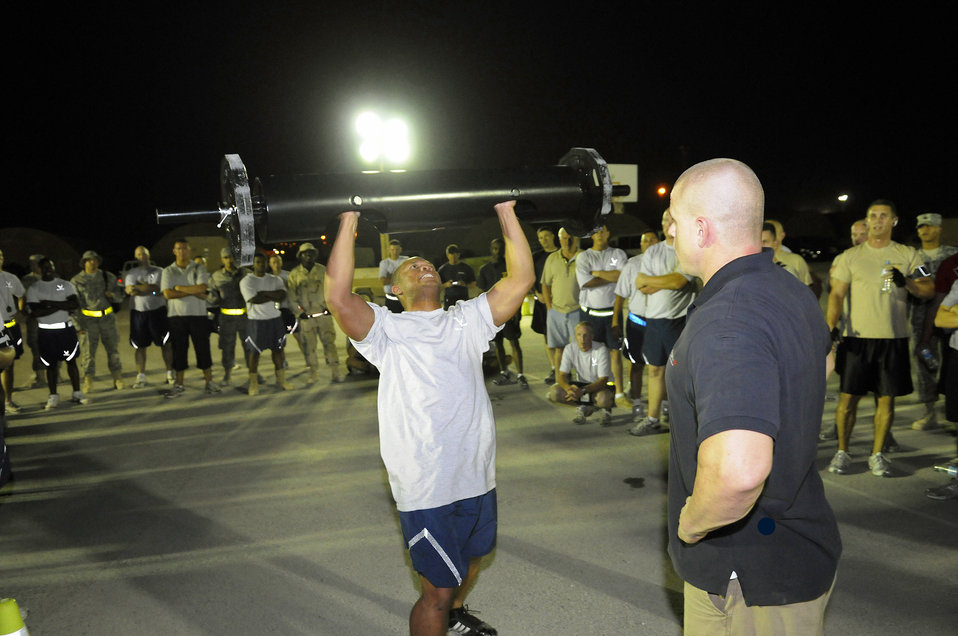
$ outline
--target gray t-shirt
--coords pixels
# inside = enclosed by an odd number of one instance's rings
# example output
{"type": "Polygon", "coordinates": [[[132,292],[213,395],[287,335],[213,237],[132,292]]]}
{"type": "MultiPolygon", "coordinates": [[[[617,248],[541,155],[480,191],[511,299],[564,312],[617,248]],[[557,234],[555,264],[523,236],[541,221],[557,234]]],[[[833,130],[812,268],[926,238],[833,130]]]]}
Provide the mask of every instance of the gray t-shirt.
{"type": "MultiPolygon", "coordinates": [[[[184,268],[178,266],[175,262],[163,269],[161,281],[161,290],[171,289],[178,285],[187,286],[202,284],[209,285],[210,275],[206,267],[196,263],[191,263],[184,268]]],[[[199,316],[207,316],[207,304],[205,298],[194,296],[187,296],[167,300],[168,312],[168,317],[199,316]]]]}

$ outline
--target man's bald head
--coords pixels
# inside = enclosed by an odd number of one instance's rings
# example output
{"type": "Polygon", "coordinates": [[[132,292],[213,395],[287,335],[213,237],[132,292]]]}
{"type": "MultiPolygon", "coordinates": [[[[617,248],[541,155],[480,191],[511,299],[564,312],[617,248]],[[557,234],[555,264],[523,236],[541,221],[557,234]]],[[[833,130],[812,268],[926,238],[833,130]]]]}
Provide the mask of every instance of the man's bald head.
{"type": "Polygon", "coordinates": [[[719,268],[735,258],[760,251],[764,209],[764,191],[755,173],[744,163],[733,159],[719,158],[696,164],[684,172],[676,182],[671,195],[670,211],[675,222],[671,231],[676,238],[675,245],[683,272],[707,278],[719,268]]]}

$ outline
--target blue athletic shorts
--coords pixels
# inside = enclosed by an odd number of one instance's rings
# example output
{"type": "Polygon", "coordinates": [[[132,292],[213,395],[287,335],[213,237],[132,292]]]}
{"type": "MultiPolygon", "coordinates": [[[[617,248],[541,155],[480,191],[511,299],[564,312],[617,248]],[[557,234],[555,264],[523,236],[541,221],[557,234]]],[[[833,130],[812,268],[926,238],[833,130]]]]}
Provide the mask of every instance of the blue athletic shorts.
{"type": "Polygon", "coordinates": [[[496,490],[492,489],[483,495],[454,502],[441,507],[399,513],[403,535],[414,569],[437,588],[454,588],[460,586],[467,573],[470,560],[486,555],[495,547],[497,530],[497,507],[496,490]]]}
{"type": "Polygon", "coordinates": [[[655,366],[665,366],[673,348],[685,325],[685,317],[675,319],[646,319],[647,322],[642,351],[642,355],[647,365],[655,366]]]}

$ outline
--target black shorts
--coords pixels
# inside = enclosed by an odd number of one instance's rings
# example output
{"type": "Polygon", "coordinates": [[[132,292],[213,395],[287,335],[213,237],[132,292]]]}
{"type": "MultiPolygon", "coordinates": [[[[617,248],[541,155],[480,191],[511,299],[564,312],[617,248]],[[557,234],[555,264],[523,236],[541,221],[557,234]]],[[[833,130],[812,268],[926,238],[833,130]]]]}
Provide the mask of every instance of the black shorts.
{"type": "Polygon", "coordinates": [[[864,395],[873,391],[876,395],[894,397],[910,394],[913,390],[910,367],[908,338],[886,339],[876,339],[848,337],[843,340],[839,347],[843,349],[841,357],[842,362],[840,392],[852,395],[864,395]]]}
{"type": "Polygon", "coordinates": [[[19,359],[24,352],[24,348],[21,328],[18,322],[10,326],[3,326],[9,340],[8,346],[15,348],[15,359],[19,359]]]}
{"type": "Polygon", "coordinates": [[[627,316],[625,327],[625,335],[623,343],[623,351],[632,364],[645,364],[642,355],[642,351],[647,324],[645,319],[630,312],[627,316]]]}
{"type": "Polygon", "coordinates": [[[685,317],[674,319],[647,319],[647,324],[642,351],[642,355],[647,365],[655,366],[665,366],[670,354],[684,327],[685,317]]]}
{"type": "Polygon", "coordinates": [[[289,308],[280,308],[281,316],[285,328],[288,334],[296,333],[299,329],[299,321],[295,314],[289,308]]]}
{"type": "Polygon", "coordinates": [[[520,339],[521,333],[520,321],[521,319],[521,313],[517,312],[514,316],[504,323],[502,329],[496,334],[495,339],[496,341],[500,342],[504,339],[512,341],[520,339]]]}
{"type": "Polygon", "coordinates": [[[534,332],[544,335],[546,334],[547,326],[547,309],[544,303],[537,300],[534,303],[531,323],[531,327],[534,332]]]}
{"type": "Polygon", "coordinates": [[[266,350],[281,350],[285,347],[285,343],[288,333],[281,317],[264,320],[248,320],[246,330],[247,335],[243,344],[247,350],[253,353],[261,353],[266,350]]]}
{"type": "Polygon", "coordinates": [[[65,328],[47,329],[41,327],[38,331],[38,341],[41,363],[46,367],[51,367],[60,361],[70,361],[75,359],[79,350],[78,338],[76,330],[70,323],[65,328]]]}
{"type": "Polygon", "coordinates": [[[617,351],[621,349],[621,341],[615,337],[612,331],[612,320],[613,308],[598,309],[582,307],[582,319],[592,324],[594,341],[605,344],[610,351],[617,351]]]}
{"type": "Polygon", "coordinates": [[[945,412],[947,421],[958,422],[958,350],[950,348],[946,343],[941,369],[939,388],[939,392],[945,395],[945,412]]]}
{"type": "Polygon", "coordinates": [[[154,310],[146,311],[130,310],[130,342],[135,349],[144,348],[151,345],[162,346],[169,340],[169,326],[167,316],[167,308],[163,306],[154,310]]]}

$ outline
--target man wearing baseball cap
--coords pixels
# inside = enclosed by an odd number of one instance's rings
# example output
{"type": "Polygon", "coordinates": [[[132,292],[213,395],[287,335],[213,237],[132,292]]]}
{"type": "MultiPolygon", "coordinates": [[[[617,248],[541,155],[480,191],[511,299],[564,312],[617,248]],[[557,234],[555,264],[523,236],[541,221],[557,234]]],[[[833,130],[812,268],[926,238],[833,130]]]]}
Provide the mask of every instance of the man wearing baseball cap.
{"type": "MultiPolygon", "coordinates": [[[[938,427],[935,405],[938,399],[937,372],[942,355],[940,331],[935,328],[933,323],[937,306],[936,299],[922,300],[910,298],[910,310],[914,355],[918,358],[917,371],[917,388],[919,400],[924,406],[924,413],[911,425],[914,430],[928,430],[938,427]]],[[[919,253],[930,275],[934,277],[945,259],[958,252],[958,248],[948,245],[941,245],[942,217],[936,213],[924,213],[917,216],[917,235],[921,242],[919,253]]]]}

